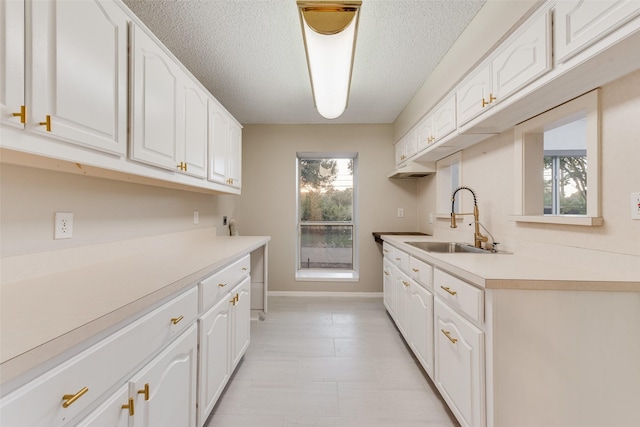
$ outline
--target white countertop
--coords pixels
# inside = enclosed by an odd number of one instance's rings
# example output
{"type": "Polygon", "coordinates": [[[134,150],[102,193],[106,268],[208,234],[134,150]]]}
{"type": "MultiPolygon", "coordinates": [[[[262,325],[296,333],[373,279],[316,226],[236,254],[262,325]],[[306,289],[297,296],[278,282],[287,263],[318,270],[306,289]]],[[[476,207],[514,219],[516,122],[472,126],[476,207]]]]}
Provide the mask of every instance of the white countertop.
{"type": "MultiPolygon", "coordinates": [[[[18,259],[3,259],[3,281],[0,288],[0,366],[1,384],[8,381],[84,342],[105,332],[129,318],[159,304],[171,296],[194,285],[199,280],[232,261],[266,244],[271,238],[259,236],[215,236],[215,228],[191,232],[179,233],[147,239],[102,246],[96,249],[80,248],[84,253],[81,263],[68,262],[64,268],[43,268],[42,265],[58,265],[67,261],[64,251],[25,256],[18,259]],[[34,275],[24,267],[35,260],[40,270],[34,275]]],[[[80,255],[76,249],[67,251],[67,255],[80,255]]]]}
{"type": "Polygon", "coordinates": [[[429,236],[382,235],[382,239],[405,252],[470,282],[481,288],[496,289],[576,290],[583,291],[621,291],[640,292],[640,257],[592,250],[531,243],[515,250],[510,254],[438,253],[424,251],[403,242],[438,241],[447,241],[440,238],[429,236]]]}

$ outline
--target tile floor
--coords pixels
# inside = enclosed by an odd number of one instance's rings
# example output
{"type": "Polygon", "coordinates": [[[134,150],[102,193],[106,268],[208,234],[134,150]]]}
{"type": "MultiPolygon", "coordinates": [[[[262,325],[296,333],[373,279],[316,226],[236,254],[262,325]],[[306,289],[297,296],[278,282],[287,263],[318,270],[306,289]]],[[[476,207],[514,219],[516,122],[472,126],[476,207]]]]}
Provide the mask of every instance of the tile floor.
{"type": "Polygon", "coordinates": [[[206,427],[292,427],[296,426],[369,427],[448,427],[459,426],[426,374],[412,356],[383,306],[381,298],[345,297],[269,297],[269,313],[265,320],[251,323],[251,345],[207,422],[206,427]]]}

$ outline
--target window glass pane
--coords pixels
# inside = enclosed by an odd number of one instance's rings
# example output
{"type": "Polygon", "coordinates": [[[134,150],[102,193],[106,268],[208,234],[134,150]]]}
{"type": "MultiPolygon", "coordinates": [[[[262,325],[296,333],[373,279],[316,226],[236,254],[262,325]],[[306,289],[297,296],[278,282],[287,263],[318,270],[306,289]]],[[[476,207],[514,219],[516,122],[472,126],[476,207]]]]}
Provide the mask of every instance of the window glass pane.
{"type": "Polygon", "coordinates": [[[301,227],[300,269],[353,269],[353,226],[349,225],[303,225],[301,227]]]}
{"type": "Polygon", "coordinates": [[[354,226],[353,222],[354,202],[354,158],[299,158],[299,252],[299,269],[354,269],[354,250],[353,246],[354,226]]]}

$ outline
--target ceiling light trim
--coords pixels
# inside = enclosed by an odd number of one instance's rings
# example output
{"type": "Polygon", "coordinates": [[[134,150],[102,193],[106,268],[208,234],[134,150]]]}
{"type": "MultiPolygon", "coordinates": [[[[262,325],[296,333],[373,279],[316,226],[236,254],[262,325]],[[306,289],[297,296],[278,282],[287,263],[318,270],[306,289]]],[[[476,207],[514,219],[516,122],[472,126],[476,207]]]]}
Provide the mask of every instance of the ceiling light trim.
{"type": "Polygon", "coordinates": [[[348,104],[357,35],[359,12],[362,1],[329,2],[319,1],[297,1],[298,6],[307,62],[315,107],[322,116],[328,119],[334,119],[342,115],[348,104]]]}

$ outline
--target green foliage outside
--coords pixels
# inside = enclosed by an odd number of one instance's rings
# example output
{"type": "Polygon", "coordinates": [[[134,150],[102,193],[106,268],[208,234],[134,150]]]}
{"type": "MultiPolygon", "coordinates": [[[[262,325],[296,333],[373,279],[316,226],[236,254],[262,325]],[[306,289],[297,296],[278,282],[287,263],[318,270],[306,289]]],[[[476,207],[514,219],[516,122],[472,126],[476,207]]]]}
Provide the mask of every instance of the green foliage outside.
{"type": "MultiPolygon", "coordinates": [[[[559,211],[554,214],[567,215],[586,215],[587,211],[586,203],[587,199],[587,160],[586,156],[559,156],[559,168],[558,187],[560,202],[559,211]],[[578,190],[567,196],[565,193],[565,188],[574,188],[578,190]]],[[[545,213],[552,213],[553,198],[551,173],[553,157],[544,157],[545,176],[544,191],[544,201],[545,213]]]]}

